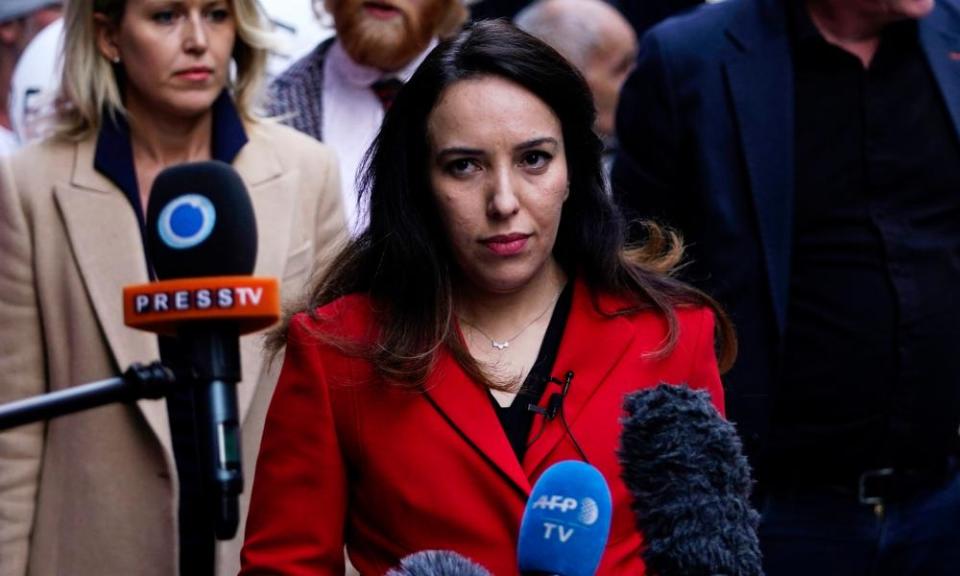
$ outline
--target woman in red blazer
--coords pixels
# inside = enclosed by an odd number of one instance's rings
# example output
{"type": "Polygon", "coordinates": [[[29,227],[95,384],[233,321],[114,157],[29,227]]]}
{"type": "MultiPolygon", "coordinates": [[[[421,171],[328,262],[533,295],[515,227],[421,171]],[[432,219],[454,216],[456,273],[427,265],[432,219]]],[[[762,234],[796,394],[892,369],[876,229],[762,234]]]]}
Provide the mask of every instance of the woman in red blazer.
{"type": "Polygon", "coordinates": [[[281,377],[268,414],[255,477],[241,574],[331,575],[344,573],[343,546],[361,574],[383,574],[405,556],[424,549],[450,549],[474,560],[498,576],[517,575],[516,544],[520,521],[532,485],[549,465],[567,459],[586,459],[603,473],[612,492],[614,509],[610,537],[598,574],[642,574],[641,543],[616,457],[624,394],[664,382],[706,388],[721,411],[723,398],[713,334],[721,334],[721,368],[733,360],[731,326],[708,297],[668,277],[681,255],[678,241],[651,225],[649,242],[642,249],[624,250],[622,222],[605,191],[590,95],[580,76],[554,50],[503,22],[492,21],[476,24],[432,52],[395,100],[369,156],[365,191],[371,196],[369,229],[343,250],[330,275],[314,288],[305,312],[294,316],[281,333],[287,345],[281,377]],[[560,412],[546,415],[550,401],[570,379],[560,412]]]}

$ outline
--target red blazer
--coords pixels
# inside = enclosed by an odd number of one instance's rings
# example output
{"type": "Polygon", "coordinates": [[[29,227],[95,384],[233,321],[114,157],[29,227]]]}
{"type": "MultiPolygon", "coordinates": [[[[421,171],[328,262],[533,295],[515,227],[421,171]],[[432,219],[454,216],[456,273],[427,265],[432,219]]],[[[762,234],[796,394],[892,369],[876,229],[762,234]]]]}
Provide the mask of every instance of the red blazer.
{"type": "MultiPolygon", "coordinates": [[[[516,544],[521,517],[533,482],[554,462],[580,458],[558,418],[546,423],[537,415],[529,437],[534,438],[521,464],[516,458],[483,387],[468,378],[448,353],[442,350],[425,393],[409,392],[377,381],[368,363],[349,357],[331,345],[318,343],[315,331],[368,339],[375,329],[367,296],[349,296],[320,309],[320,322],[299,314],[292,322],[283,370],[268,414],[255,477],[243,551],[241,574],[343,575],[345,543],[353,565],[364,575],[381,575],[406,555],[425,549],[453,550],[483,565],[497,576],[517,575],[516,544]]],[[[708,389],[721,411],[723,394],[714,352],[714,319],[710,310],[695,308],[679,309],[680,341],[667,358],[651,358],[666,335],[666,321],[652,312],[612,318],[597,313],[588,288],[580,281],[574,287],[573,302],[553,374],[576,373],[563,407],[572,432],[593,465],[600,469],[610,485],[614,508],[610,538],[598,575],[642,574],[641,542],[616,456],[624,394],[664,382],[708,389]]],[[[603,311],[623,309],[628,301],[601,294],[596,300],[603,311]]]]}

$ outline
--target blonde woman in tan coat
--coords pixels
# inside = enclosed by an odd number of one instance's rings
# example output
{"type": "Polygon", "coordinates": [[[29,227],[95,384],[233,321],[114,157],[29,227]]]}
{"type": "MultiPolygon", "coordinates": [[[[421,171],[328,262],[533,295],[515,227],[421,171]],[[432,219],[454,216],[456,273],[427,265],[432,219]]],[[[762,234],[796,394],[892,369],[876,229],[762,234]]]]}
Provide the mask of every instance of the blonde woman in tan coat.
{"type": "MultiPolygon", "coordinates": [[[[65,11],[65,64],[58,134],[0,163],[0,403],[118,375],[132,363],[159,358],[158,337],[126,328],[122,316],[121,287],[150,281],[141,230],[153,178],[165,167],[182,162],[215,159],[230,162],[246,182],[255,210],[260,237],[255,275],[280,277],[285,298],[297,293],[308,276],[321,272],[346,230],[334,159],[324,146],[283,126],[256,120],[251,108],[264,64],[267,38],[255,0],[70,0],[65,11]]],[[[193,522],[196,512],[179,504],[191,489],[178,483],[177,466],[190,464],[181,448],[184,439],[171,434],[170,420],[184,417],[184,405],[142,400],[134,405],[113,405],[0,433],[0,576],[47,575],[169,575],[192,572],[200,560],[189,555],[198,542],[181,542],[182,523],[193,522]]],[[[260,337],[247,335],[241,342],[243,381],[238,387],[247,491],[241,504],[244,517],[266,407],[277,376],[262,359],[260,337]]],[[[237,573],[239,538],[218,546],[219,574],[237,573]]]]}

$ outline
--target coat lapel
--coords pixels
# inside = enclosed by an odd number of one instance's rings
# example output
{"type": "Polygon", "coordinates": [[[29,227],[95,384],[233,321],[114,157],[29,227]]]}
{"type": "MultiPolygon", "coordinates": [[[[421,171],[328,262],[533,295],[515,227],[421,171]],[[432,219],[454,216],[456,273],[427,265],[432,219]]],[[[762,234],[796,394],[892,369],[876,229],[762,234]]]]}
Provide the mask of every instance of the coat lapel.
{"type": "MultiPolygon", "coordinates": [[[[628,349],[635,336],[631,320],[625,317],[610,317],[602,315],[595,307],[590,290],[581,280],[574,285],[573,301],[564,334],[553,369],[553,376],[562,380],[565,372],[572,371],[573,375],[567,395],[563,403],[564,415],[568,424],[574,426],[583,409],[628,349]]],[[[557,445],[566,439],[567,431],[559,418],[546,422],[544,418],[537,416],[530,433],[536,440],[529,446],[523,462],[523,467],[527,476],[532,477],[557,445]]],[[[612,312],[624,307],[624,303],[612,298],[601,298],[598,302],[600,309],[606,312],[612,312]]],[[[560,385],[549,384],[540,404],[544,407],[552,393],[560,391],[560,385]]]]}
{"type": "Polygon", "coordinates": [[[920,41],[932,69],[953,123],[956,133],[960,137],[960,31],[960,24],[956,23],[951,27],[946,10],[939,2],[933,13],[919,22],[920,41]]]}
{"type": "MultiPolygon", "coordinates": [[[[245,182],[257,217],[258,251],[254,276],[282,278],[289,250],[290,235],[297,206],[295,201],[296,187],[293,183],[299,175],[289,171],[285,172],[274,148],[265,133],[259,133],[248,141],[236,158],[233,165],[245,182]]],[[[258,333],[241,338],[243,364],[242,369],[243,382],[237,389],[240,416],[242,421],[248,412],[261,375],[264,360],[262,344],[263,335],[258,333]]],[[[251,135],[258,129],[254,126],[249,128],[251,135]]]]}
{"type": "MultiPolygon", "coordinates": [[[[128,201],[115,185],[93,168],[96,141],[92,139],[78,144],[73,174],[69,185],[57,186],[55,195],[84,284],[116,364],[122,371],[135,362],[148,362],[159,358],[159,348],[156,336],[124,326],[122,296],[118,287],[149,282],[138,221],[128,201]],[[110,225],[104,225],[105,214],[110,216],[110,225]]],[[[282,277],[289,245],[289,234],[296,210],[294,187],[289,183],[298,175],[284,172],[275,152],[266,138],[253,138],[241,151],[234,164],[246,183],[257,215],[259,242],[255,276],[282,277]]],[[[237,390],[241,419],[248,413],[263,366],[262,336],[257,334],[241,339],[244,383],[237,390]]],[[[165,402],[143,400],[136,403],[163,446],[171,450],[169,423],[165,402]]]]}
{"type": "MultiPolygon", "coordinates": [[[[110,181],[93,169],[95,140],[91,139],[77,145],[76,161],[70,185],[58,185],[55,190],[56,201],[64,222],[69,240],[88,295],[117,366],[123,371],[134,362],[150,362],[160,357],[157,336],[128,328],[124,325],[121,287],[149,282],[138,221],[129,202],[110,181]]],[[[138,405],[146,420],[160,441],[168,450],[171,446],[169,427],[165,403],[153,400],[140,400],[138,405]]]]}
{"type": "Polygon", "coordinates": [[[300,131],[323,142],[323,103],[324,69],[328,54],[336,39],[331,37],[318,45],[310,54],[295,62],[270,85],[270,96],[267,106],[269,115],[277,118],[300,131]]]}
{"type": "Polygon", "coordinates": [[[497,417],[486,390],[480,385],[472,381],[448,353],[441,352],[437,365],[428,379],[426,397],[463,439],[486,458],[492,465],[525,496],[529,494],[531,487],[528,478],[516,457],[497,417]]]}
{"type": "MultiPolygon", "coordinates": [[[[518,461],[497,417],[485,388],[471,381],[449,353],[441,353],[427,383],[426,397],[465,441],[477,450],[523,494],[529,495],[531,488],[530,481],[557,445],[565,439],[566,431],[558,418],[546,423],[542,417],[536,416],[529,436],[536,439],[528,448],[522,464],[518,461]]],[[[631,321],[623,317],[609,318],[596,310],[590,291],[583,282],[576,281],[570,314],[554,367],[554,376],[560,378],[568,371],[574,371],[574,376],[564,403],[564,411],[568,425],[574,425],[588,402],[629,347],[635,336],[631,321]]],[[[602,310],[609,312],[621,309],[625,303],[613,298],[603,298],[599,303],[602,310]]],[[[549,384],[540,404],[544,406],[552,392],[559,391],[559,385],[549,384]]]]}
{"type": "Polygon", "coordinates": [[[794,155],[794,87],[791,56],[782,2],[743,2],[744,12],[726,32],[735,48],[725,67],[757,218],[776,318],[781,333],[785,323],[793,231],[794,155]]]}

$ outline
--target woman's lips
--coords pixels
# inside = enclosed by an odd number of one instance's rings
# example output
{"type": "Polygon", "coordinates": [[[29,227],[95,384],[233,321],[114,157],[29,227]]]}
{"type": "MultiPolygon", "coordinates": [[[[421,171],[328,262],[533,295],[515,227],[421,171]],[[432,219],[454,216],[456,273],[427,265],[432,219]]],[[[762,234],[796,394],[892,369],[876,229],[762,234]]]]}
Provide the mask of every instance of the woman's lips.
{"type": "Polygon", "coordinates": [[[211,77],[214,72],[208,68],[192,68],[176,72],[176,76],[192,81],[204,81],[211,77]]]}
{"type": "Polygon", "coordinates": [[[511,234],[507,235],[499,235],[484,239],[482,242],[489,250],[498,255],[503,256],[508,256],[517,254],[523,251],[529,238],[528,234],[511,234]]]}

